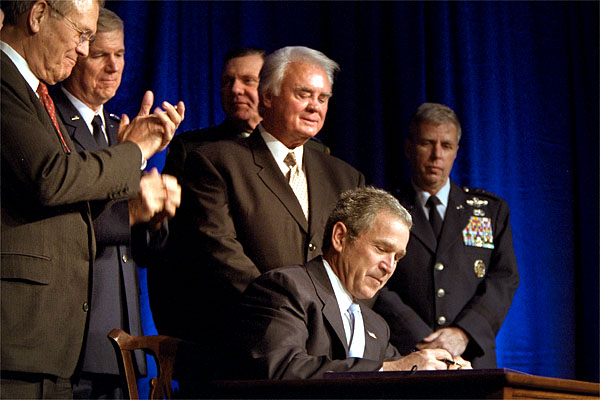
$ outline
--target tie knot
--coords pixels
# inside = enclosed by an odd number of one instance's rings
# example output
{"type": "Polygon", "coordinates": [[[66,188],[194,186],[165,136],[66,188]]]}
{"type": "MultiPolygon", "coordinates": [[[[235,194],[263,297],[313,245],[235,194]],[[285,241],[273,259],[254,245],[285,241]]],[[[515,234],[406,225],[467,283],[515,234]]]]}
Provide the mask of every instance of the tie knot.
{"type": "Polygon", "coordinates": [[[48,96],[49,94],[47,86],[41,81],[40,80],[37,90],[38,95],[43,96],[48,96]]]}
{"type": "Polygon", "coordinates": [[[356,314],[360,313],[360,308],[359,304],[353,302],[350,306],[349,305],[348,312],[351,314],[356,314]]]}
{"type": "Polygon", "coordinates": [[[433,195],[431,195],[428,199],[426,203],[426,206],[431,209],[432,207],[436,207],[437,205],[441,204],[441,202],[437,196],[433,195]]]}
{"type": "Polygon", "coordinates": [[[92,121],[92,126],[97,129],[98,128],[102,127],[102,120],[100,116],[99,115],[95,115],[92,121]]]}
{"type": "Polygon", "coordinates": [[[284,160],[284,162],[288,167],[292,168],[297,165],[295,153],[293,152],[289,152],[291,153],[288,153],[284,160]]]}

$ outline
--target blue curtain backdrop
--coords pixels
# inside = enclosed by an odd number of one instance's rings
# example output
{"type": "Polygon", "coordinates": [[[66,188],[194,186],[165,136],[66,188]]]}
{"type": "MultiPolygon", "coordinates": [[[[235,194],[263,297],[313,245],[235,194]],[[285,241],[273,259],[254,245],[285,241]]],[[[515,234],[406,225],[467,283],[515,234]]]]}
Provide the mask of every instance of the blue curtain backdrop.
{"type": "MultiPolygon", "coordinates": [[[[121,89],[109,105],[110,111],[136,114],[144,90],[153,89],[158,100],[185,101],[187,111],[180,131],[217,124],[224,118],[219,102],[219,77],[224,53],[237,46],[259,46],[271,51],[287,45],[305,45],[322,51],[341,64],[325,127],[318,137],[331,147],[332,153],[361,170],[372,184],[391,189],[409,175],[402,151],[408,118],[424,100],[445,103],[456,111],[463,125],[463,135],[452,177],[459,184],[485,188],[505,198],[511,206],[515,250],[521,275],[521,284],[497,341],[499,366],[539,375],[598,381],[599,177],[598,24],[599,2],[283,2],[109,1],[107,5],[124,19],[126,26],[126,68],[121,89]]],[[[150,311],[145,307],[146,333],[154,333],[150,311]]],[[[165,152],[152,158],[151,164],[162,169],[165,152]]]]}

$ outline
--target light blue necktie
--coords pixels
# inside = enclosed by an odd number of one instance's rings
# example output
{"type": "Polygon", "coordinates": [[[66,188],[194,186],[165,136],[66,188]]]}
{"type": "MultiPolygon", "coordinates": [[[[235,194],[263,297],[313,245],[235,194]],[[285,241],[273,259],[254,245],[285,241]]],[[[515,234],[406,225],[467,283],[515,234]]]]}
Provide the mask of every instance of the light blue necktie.
{"type": "Polygon", "coordinates": [[[364,324],[359,304],[353,302],[348,309],[350,317],[351,327],[351,336],[349,350],[349,357],[362,358],[364,354],[365,344],[365,333],[364,324]]]}

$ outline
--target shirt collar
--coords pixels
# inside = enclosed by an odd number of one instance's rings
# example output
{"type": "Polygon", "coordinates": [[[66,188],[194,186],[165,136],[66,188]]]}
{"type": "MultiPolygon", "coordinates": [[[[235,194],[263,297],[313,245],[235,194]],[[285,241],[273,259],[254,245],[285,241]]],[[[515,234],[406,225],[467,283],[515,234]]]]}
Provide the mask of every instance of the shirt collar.
{"type": "Polygon", "coordinates": [[[281,142],[267,131],[261,123],[257,126],[262,137],[281,170],[281,172],[286,176],[290,168],[283,162],[288,153],[294,152],[296,157],[297,163],[299,168],[302,168],[303,158],[303,146],[299,146],[292,150],[288,148],[281,142]]]}
{"type": "MultiPolygon", "coordinates": [[[[436,198],[437,196],[441,203],[445,209],[447,207],[448,203],[450,188],[450,179],[448,178],[444,186],[436,193],[436,198]]],[[[431,195],[419,187],[413,182],[412,183],[413,187],[416,193],[418,205],[424,208],[427,201],[431,195]]]]}
{"type": "Polygon", "coordinates": [[[15,50],[8,44],[0,40],[0,47],[2,51],[6,54],[15,65],[20,73],[26,81],[33,91],[37,96],[37,89],[39,85],[40,81],[34,74],[31,70],[26,60],[15,50]]]}
{"type": "Polygon", "coordinates": [[[91,134],[93,132],[92,119],[97,115],[99,115],[101,119],[104,127],[105,123],[103,109],[103,105],[101,105],[98,112],[94,112],[91,108],[84,103],[69,92],[65,87],[61,85],[61,89],[71,102],[78,112],[82,117],[89,129],[91,134]]]}

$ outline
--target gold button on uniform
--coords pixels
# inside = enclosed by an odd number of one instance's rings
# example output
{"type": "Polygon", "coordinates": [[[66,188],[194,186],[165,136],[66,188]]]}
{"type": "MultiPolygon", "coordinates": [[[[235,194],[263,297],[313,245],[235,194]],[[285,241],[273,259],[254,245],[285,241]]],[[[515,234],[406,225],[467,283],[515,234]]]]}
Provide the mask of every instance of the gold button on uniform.
{"type": "Polygon", "coordinates": [[[438,325],[440,325],[440,326],[445,324],[446,322],[446,317],[444,316],[440,316],[437,321],[438,325]]]}
{"type": "Polygon", "coordinates": [[[444,266],[442,263],[436,263],[434,267],[436,269],[434,270],[440,271],[444,270],[445,267],[444,266]]]}
{"type": "Polygon", "coordinates": [[[83,311],[87,313],[89,309],[89,305],[87,301],[83,303],[82,307],[83,311]]]}
{"type": "Polygon", "coordinates": [[[126,254],[123,254],[122,256],[122,260],[124,263],[128,262],[128,258],[126,254]]]}
{"type": "Polygon", "coordinates": [[[446,294],[444,289],[443,288],[439,288],[441,289],[438,289],[437,293],[437,297],[439,297],[440,298],[445,296],[445,294],[446,294]]]}

